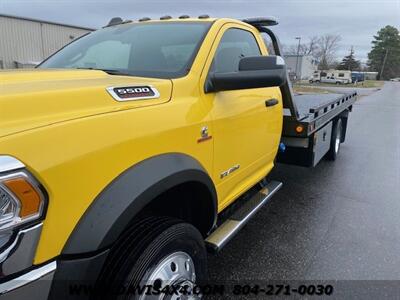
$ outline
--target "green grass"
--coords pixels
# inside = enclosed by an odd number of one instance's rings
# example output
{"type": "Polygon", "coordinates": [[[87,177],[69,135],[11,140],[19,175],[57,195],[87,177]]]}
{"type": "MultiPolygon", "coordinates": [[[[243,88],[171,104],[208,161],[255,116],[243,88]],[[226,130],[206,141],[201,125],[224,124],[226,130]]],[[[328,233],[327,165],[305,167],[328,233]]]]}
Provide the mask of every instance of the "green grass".
{"type": "Polygon", "coordinates": [[[322,93],[324,94],[328,93],[332,93],[335,91],[324,89],[319,87],[303,85],[294,85],[293,88],[294,92],[297,93],[301,94],[306,93],[318,93],[318,94],[322,93]]]}
{"type": "Polygon", "coordinates": [[[325,83],[315,83],[311,84],[307,82],[302,82],[298,84],[295,84],[295,86],[309,87],[313,87],[317,88],[322,87],[345,87],[352,88],[350,87],[365,88],[380,88],[384,85],[384,81],[372,80],[365,80],[367,81],[360,82],[355,85],[356,84],[346,84],[340,85],[325,83]]]}
{"type": "Polygon", "coordinates": [[[385,81],[371,80],[367,80],[363,82],[360,82],[356,85],[352,85],[354,86],[364,88],[381,88],[383,86],[384,82],[385,81]]]}

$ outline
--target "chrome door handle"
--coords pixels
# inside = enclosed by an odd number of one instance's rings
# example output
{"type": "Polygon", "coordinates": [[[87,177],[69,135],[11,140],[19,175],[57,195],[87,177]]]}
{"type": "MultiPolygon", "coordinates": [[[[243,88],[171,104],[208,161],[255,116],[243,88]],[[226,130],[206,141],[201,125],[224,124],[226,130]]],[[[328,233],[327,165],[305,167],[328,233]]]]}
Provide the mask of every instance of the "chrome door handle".
{"type": "Polygon", "coordinates": [[[266,107],[270,107],[278,104],[280,102],[276,99],[268,99],[270,100],[266,100],[265,103],[266,107]]]}

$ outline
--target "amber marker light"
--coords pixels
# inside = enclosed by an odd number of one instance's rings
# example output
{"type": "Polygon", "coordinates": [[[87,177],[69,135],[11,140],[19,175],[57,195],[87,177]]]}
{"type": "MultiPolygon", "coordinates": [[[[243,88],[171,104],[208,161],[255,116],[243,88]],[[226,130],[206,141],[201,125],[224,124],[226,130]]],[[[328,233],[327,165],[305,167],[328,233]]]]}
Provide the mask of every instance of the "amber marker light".
{"type": "Polygon", "coordinates": [[[295,130],[296,130],[297,133],[302,133],[304,129],[305,128],[301,125],[298,125],[295,130]]]}
{"type": "Polygon", "coordinates": [[[25,169],[25,165],[14,157],[6,155],[0,155],[0,235],[4,232],[8,232],[17,228],[21,225],[28,223],[40,221],[44,216],[44,212],[47,206],[47,195],[43,186],[25,169]]]}
{"type": "Polygon", "coordinates": [[[40,213],[41,199],[40,195],[38,193],[30,183],[23,177],[17,177],[15,178],[9,179],[3,182],[4,185],[17,197],[20,202],[21,207],[19,215],[21,219],[23,219],[31,216],[40,213]]]}

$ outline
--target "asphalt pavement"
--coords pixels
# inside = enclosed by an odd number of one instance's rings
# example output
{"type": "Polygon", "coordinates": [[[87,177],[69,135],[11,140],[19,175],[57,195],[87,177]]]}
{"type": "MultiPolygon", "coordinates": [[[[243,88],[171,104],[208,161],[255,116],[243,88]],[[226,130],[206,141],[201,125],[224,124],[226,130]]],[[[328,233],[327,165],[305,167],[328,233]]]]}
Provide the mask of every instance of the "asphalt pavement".
{"type": "Polygon", "coordinates": [[[352,285],[375,286],[375,294],[363,287],[353,288],[354,296],[359,296],[361,291],[365,292],[364,298],[386,298],[378,284],[392,285],[395,290],[385,289],[387,298],[394,297],[396,292],[400,292],[400,282],[387,280],[400,280],[400,83],[387,82],[381,90],[371,91],[356,102],[350,115],[346,142],[342,144],[338,159],[334,162],[323,160],[314,168],[305,168],[279,164],[275,168],[270,177],[283,182],[283,187],[221,252],[215,255],[209,255],[209,270],[211,279],[220,282],[224,282],[232,280],[236,282],[304,280],[340,280],[346,285],[341,292],[350,292],[352,285]]]}

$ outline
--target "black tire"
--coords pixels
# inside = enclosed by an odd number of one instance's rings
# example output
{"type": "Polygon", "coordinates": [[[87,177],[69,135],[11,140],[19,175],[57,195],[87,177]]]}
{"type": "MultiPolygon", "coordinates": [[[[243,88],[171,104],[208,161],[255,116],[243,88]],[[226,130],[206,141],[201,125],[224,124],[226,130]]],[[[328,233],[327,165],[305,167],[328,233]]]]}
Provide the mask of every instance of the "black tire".
{"type": "Polygon", "coordinates": [[[97,286],[97,292],[96,299],[136,299],[132,293],[132,288],[146,284],[146,276],[150,276],[149,272],[159,263],[172,254],[182,252],[188,254],[193,261],[196,278],[196,283],[207,281],[207,258],[205,246],[203,238],[199,231],[193,226],[180,220],[167,217],[149,217],[134,225],[117,243],[117,247],[113,248],[103,270],[97,286]],[[130,289],[131,292],[126,292],[130,289]]]}
{"type": "Polygon", "coordinates": [[[341,141],[342,139],[342,135],[343,129],[342,120],[339,118],[338,120],[334,122],[332,132],[330,146],[330,148],[327,154],[327,158],[330,160],[334,161],[336,160],[340,150],[341,141]],[[339,143],[337,145],[337,139],[339,139],[339,143]]]}

